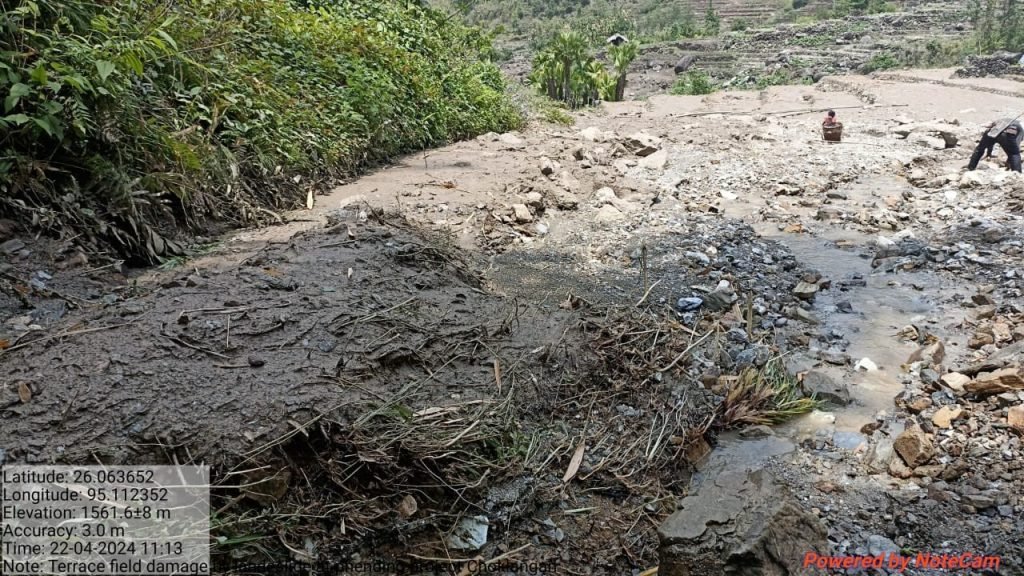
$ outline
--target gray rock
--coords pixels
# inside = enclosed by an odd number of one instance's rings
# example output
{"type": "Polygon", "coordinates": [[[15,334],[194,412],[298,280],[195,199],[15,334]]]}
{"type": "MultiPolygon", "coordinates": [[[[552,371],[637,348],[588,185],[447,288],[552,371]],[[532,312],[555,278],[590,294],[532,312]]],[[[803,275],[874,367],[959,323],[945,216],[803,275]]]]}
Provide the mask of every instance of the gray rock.
{"type": "Polygon", "coordinates": [[[663,170],[667,164],[668,158],[668,152],[663,149],[655,152],[649,155],[639,162],[638,161],[638,167],[651,170],[663,170]]]}
{"type": "Polygon", "coordinates": [[[843,383],[837,381],[821,371],[812,370],[805,375],[801,385],[805,395],[835,405],[844,406],[850,403],[850,395],[847,386],[843,383]]]}
{"type": "Polygon", "coordinates": [[[682,501],[678,510],[659,527],[659,576],[707,576],[731,573],[759,574],[766,576],[780,576],[800,573],[803,556],[812,550],[824,555],[828,549],[827,532],[818,518],[807,511],[778,484],[767,470],[743,473],[738,470],[722,471],[712,482],[706,482],[682,501]],[[750,572],[752,566],[757,566],[757,572],[750,572]]]}
{"type": "Polygon", "coordinates": [[[710,265],[711,261],[709,257],[705,254],[700,252],[692,251],[688,251],[683,255],[688,259],[698,263],[701,265],[706,266],[710,265]]]}
{"type": "Polygon", "coordinates": [[[696,297],[683,297],[678,300],[676,304],[677,309],[681,312],[691,312],[700,308],[704,303],[703,299],[696,297]]]}
{"type": "Polygon", "coordinates": [[[867,543],[868,553],[872,556],[895,554],[899,554],[901,550],[898,545],[897,545],[889,539],[880,535],[869,535],[867,543]]]}
{"type": "Polygon", "coordinates": [[[888,470],[889,465],[894,455],[894,443],[892,439],[883,437],[874,444],[868,456],[867,461],[868,467],[877,472],[888,470]]]}
{"type": "Polygon", "coordinates": [[[793,289],[793,294],[798,298],[809,301],[813,300],[818,291],[818,286],[819,285],[802,281],[793,289]]]}
{"type": "Polygon", "coordinates": [[[961,496],[962,502],[971,506],[979,510],[990,508],[995,505],[994,499],[988,496],[980,494],[965,494],[961,496]]]}
{"type": "Polygon", "coordinates": [[[696,55],[687,55],[680,59],[676,64],[673,69],[676,75],[681,74],[689,70],[696,61],[696,55]]]}
{"type": "Polygon", "coordinates": [[[513,204],[512,207],[514,214],[515,220],[520,223],[528,223],[533,221],[533,215],[529,209],[525,204],[513,204]]]}
{"type": "Polygon", "coordinates": [[[4,253],[9,255],[14,254],[20,251],[25,248],[24,242],[18,239],[12,239],[0,244],[0,250],[4,253]]]}

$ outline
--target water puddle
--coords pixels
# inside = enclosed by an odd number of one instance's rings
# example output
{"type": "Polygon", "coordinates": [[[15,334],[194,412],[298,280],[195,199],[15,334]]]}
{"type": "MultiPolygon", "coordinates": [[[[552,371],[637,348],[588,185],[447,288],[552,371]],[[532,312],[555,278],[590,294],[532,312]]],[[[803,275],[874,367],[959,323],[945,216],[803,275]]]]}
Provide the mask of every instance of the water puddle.
{"type": "Polygon", "coordinates": [[[772,436],[755,439],[743,439],[735,434],[725,434],[720,437],[718,446],[697,466],[697,472],[691,477],[691,492],[706,482],[713,481],[722,476],[730,475],[741,479],[746,472],[759,470],[765,466],[771,458],[785,455],[794,451],[796,445],[782,437],[772,436]]]}
{"type": "MultiPolygon", "coordinates": [[[[821,331],[840,334],[849,343],[845,350],[851,361],[849,366],[833,366],[823,363],[815,368],[847,383],[853,402],[848,406],[833,410],[834,423],[825,423],[806,417],[783,428],[784,432],[798,436],[828,426],[839,432],[854,432],[873,420],[877,412],[892,410],[893,398],[904,389],[900,377],[904,365],[918,345],[899,341],[896,332],[908,325],[927,325],[928,329],[949,343],[940,326],[928,323],[945,317],[941,302],[964,288],[947,285],[938,275],[928,272],[873,273],[869,248],[878,238],[839,225],[815,224],[812,234],[783,233],[775,223],[751,222],[752,227],[765,239],[777,242],[787,247],[801,264],[817,271],[832,282],[831,288],[817,293],[813,306],[813,313],[824,322],[821,331]],[[867,369],[856,369],[858,362],[866,358],[871,362],[867,369]]],[[[885,198],[901,195],[907,183],[894,177],[871,177],[841,187],[844,198],[837,206],[846,211],[854,211],[884,202],[885,198]]],[[[736,209],[745,215],[734,214],[749,222],[753,216],[748,207],[736,209]]],[[[845,444],[856,445],[860,439],[841,437],[845,444]]],[[[810,214],[804,214],[804,221],[811,221],[810,214]]]]}

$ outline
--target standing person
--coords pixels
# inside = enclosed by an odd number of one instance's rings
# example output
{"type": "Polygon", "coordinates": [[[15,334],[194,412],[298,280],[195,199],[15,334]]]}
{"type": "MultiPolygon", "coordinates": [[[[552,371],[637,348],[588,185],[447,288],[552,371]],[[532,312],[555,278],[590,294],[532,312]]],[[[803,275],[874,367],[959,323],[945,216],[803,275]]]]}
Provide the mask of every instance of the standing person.
{"type": "Polygon", "coordinates": [[[1020,146],[1024,136],[1024,128],[1018,120],[1009,118],[1001,118],[987,127],[987,131],[983,134],[974,152],[968,165],[968,170],[975,170],[986,150],[990,153],[995,144],[999,144],[1008,157],[1007,164],[1009,169],[1018,172],[1022,172],[1020,146]]]}

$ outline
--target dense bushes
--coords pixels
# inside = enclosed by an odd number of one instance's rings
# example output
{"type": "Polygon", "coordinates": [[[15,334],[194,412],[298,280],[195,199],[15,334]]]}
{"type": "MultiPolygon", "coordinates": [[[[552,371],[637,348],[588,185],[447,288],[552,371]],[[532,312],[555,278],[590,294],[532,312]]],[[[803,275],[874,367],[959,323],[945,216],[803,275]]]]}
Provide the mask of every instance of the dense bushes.
{"type": "Polygon", "coordinates": [[[715,92],[717,88],[711,78],[705,73],[698,71],[691,71],[681,76],[671,88],[670,93],[676,95],[706,95],[715,92]]]}
{"type": "Polygon", "coordinates": [[[177,224],[198,225],[212,218],[238,225],[273,220],[274,210],[294,207],[305,200],[309,187],[406,151],[518,125],[521,117],[506,100],[500,71],[487,61],[491,39],[411,0],[321,0],[299,5],[280,0],[122,0],[98,3],[76,0],[5,1],[0,42],[0,95],[4,100],[0,162],[0,210],[44,228],[65,230],[69,225],[85,239],[149,261],[177,250],[166,238],[177,224]]]}

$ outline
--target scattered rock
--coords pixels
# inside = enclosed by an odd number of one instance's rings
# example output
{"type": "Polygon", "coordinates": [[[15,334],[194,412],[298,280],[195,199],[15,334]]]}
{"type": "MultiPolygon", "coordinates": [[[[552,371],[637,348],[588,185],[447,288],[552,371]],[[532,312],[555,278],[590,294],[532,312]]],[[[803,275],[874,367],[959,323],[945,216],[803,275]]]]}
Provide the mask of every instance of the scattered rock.
{"type": "Polygon", "coordinates": [[[651,154],[639,162],[638,161],[638,167],[651,170],[663,170],[667,164],[668,158],[668,152],[665,150],[660,150],[651,154]]]}
{"type": "Polygon", "coordinates": [[[963,374],[953,372],[942,375],[939,382],[955,392],[960,393],[964,392],[966,385],[972,380],[963,374]]]}
{"type": "Polygon", "coordinates": [[[846,385],[819,371],[813,370],[805,374],[801,386],[806,396],[816,398],[825,402],[840,406],[844,406],[850,403],[850,396],[849,391],[846,385]]]}
{"type": "Polygon", "coordinates": [[[915,425],[909,428],[899,435],[894,442],[894,448],[906,464],[912,468],[925,464],[934,456],[935,450],[931,441],[921,428],[915,425]]]}
{"type": "Polygon", "coordinates": [[[1024,405],[1019,405],[1008,408],[1007,419],[1008,425],[1017,430],[1024,431],[1024,405]]]}
{"type": "Polygon", "coordinates": [[[871,451],[867,459],[867,466],[877,472],[881,472],[889,469],[889,464],[894,455],[894,443],[892,439],[883,437],[872,446],[871,451]]]}
{"type": "Polygon", "coordinates": [[[547,157],[543,157],[541,163],[541,173],[546,176],[550,176],[555,173],[558,169],[558,165],[547,157]]]}
{"type": "Polygon", "coordinates": [[[628,137],[623,143],[627,149],[638,156],[647,157],[658,151],[661,145],[661,140],[651,135],[644,132],[638,132],[628,137]]]}
{"type": "Polygon", "coordinates": [[[878,370],[878,366],[871,359],[867,358],[863,358],[856,363],[855,370],[861,370],[871,372],[878,370]]]}
{"type": "Polygon", "coordinates": [[[704,302],[708,309],[712,311],[723,311],[730,308],[737,298],[728,281],[722,280],[717,287],[705,297],[704,302]]]}
{"type": "Polygon", "coordinates": [[[822,321],[810,312],[799,307],[795,306],[790,309],[789,314],[791,318],[813,325],[820,325],[822,321]]]}
{"type": "Polygon", "coordinates": [[[24,249],[26,246],[24,242],[18,239],[11,239],[0,244],[0,251],[8,255],[12,255],[24,249]]]}
{"type": "Polygon", "coordinates": [[[867,541],[868,553],[872,556],[887,555],[896,555],[901,553],[900,547],[886,537],[879,535],[870,535],[867,541]]]}
{"type": "Polygon", "coordinates": [[[683,57],[676,64],[673,69],[676,75],[681,74],[689,70],[696,61],[696,56],[691,54],[683,57]]]}
{"type": "Polygon", "coordinates": [[[499,141],[511,147],[521,147],[525,146],[525,141],[517,136],[513,134],[509,133],[504,133],[499,136],[499,141]]]}
{"type": "Polygon", "coordinates": [[[603,142],[607,140],[603,132],[598,128],[592,126],[582,130],[579,134],[582,139],[593,142],[603,142]]]}
{"type": "Polygon", "coordinates": [[[818,284],[810,283],[804,281],[800,281],[794,289],[793,294],[798,298],[809,301],[813,300],[818,291],[818,284]]]}
{"type": "Polygon", "coordinates": [[[695,311],[701,307],[704,303],[703,299],[696,297],[683,297],[678,300],[676,304],[677,309],[681,312],[690,312],[695,311]]]}
{"type": "Polygon", "coordinates": [[[1024,389],[1024,369],[1020,368],[1005,368],[992,372],[980,374],[976,379],[965,385],[965,390],[971,393],[981,395],[988,395],[997,394],[1013,390],[1020,390],[1024,389]]]}
{"type": "Polygon", "coordinates": [[[407,519],[412,517],[418,510],[418,504],[415,498],[411,495],[405,495],[402,499],[397,507],[397,511],[402,518],[407,519]]]}
{"type": "Polygon", "coordinates": [[[963,411],[960,407],[942,406],[932,417],[932,421],[935,426],[942,429],[946,429],[951,428],[953,421],[957,419],[962,415],[963,411]]]}
{"type": "Polygon", "coordinates": [[[457,550],[475,551],[481,549],[487,544],[489,524],[488,517],[480,515],[463,518],[447,538],[447,547],[457,550]]]}
{"type": "Polygon", "coordinates": [[[599,209],[595,215],[594,220],[599,223],[609,223],[618,221],[623,219],[625,216],[619,209],[612,205],[606,204],[599,209]]]}
{"type": "Polygon", "coordinates": [[[523,204],[513,204],[512,207],[516,222],[521,223],[528,223],[533,221],[534,219],[533,215],[527,206],[523,204]]]}

